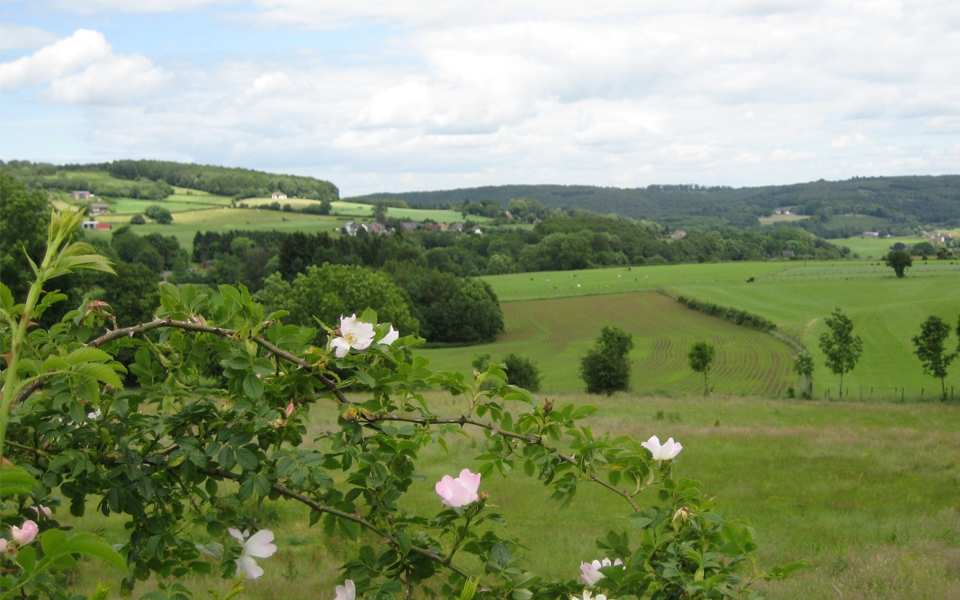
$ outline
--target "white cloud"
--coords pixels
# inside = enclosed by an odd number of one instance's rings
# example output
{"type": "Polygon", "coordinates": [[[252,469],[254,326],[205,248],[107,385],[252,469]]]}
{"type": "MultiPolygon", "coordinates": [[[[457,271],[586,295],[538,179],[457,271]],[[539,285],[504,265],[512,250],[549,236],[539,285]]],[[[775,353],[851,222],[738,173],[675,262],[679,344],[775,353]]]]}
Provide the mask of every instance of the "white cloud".
{"type": "Polygon", "coordinates": [[[244,35],[229,18],[258,29],[318,31],[319,40],[349,38],[350,30],[328,35],[327,30],[355,27],[389,33],[368,48],[325,54],[324,46],[265,54],[251,43],[248,50],[195,57],[186,52],[158,67],[151,47],[136,48],[137,54],[115,54],[99,33],[99,55],[52,51],[56,43],[27,58],[0,66],[0,83],[13,90],[50,82],[40,98],[65,104],[94,104],[92,142],[120,156],[160,156],[312,174],[333,179],[346,193],[514,182],[542,182],[644,185],[651,183],[692,182],[739,185],[808,180],[914,169],[956,171],[956,153],[943,150],[960,131],[960,93],[953,82],[960,81],[960,2],[929,0],[910,6],[887,0],[851,4],[799,0],[656,3],[615,0],[464,3],[291,0],[130,2],[94,0],[83,9],[127,11],[200,10],[217,35],[244,35]]]}
{"type": "Polygon", "coordinates": [[[108,57],[112,49],[101,32],[79,29],[71,37],[63,39],[43,48],[30,56],[22,57],[11,62],[0,64],[0,90],[44,83],[108,57]]]}
{"type": "Polygon", "coordinates": [[[122,104],[155,91],[168,76],[143,55],[120,55],[112,53],[112,48],[102,33],[81,28],[70,37],[58,41],[30,55],[0,65],[0,89],[15,89],[49,83],[49,87],[42,93],[43,97],[56,103],[102,105],[122,104]]]}
{"type": "Polygon", "coordinates": [[[0,51],[32,49],[42,47],[51,44],[61,37],[50,31],[38,27],[11,23],[0,23],[0,51]]]}
{"type": "Polygon", "coordinates": [[[153,91],[164,81],[165,75],[146,58],[138,55],[111,56],[106,60],[91,65],[81,72],[54,80],[45,95],[55,102],[66,104],[85,104],[100,105],[123,104],[153,91]]]}

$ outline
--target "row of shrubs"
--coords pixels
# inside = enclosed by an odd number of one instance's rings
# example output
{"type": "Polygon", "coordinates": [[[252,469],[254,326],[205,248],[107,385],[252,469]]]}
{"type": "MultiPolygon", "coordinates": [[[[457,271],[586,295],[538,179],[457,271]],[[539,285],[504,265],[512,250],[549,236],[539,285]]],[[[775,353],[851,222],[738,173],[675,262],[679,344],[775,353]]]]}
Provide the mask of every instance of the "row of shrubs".
{"type": "Polygon", "coordinates": [[[708,315],[714,316],[734,323],[743,326],[766,332],[770,332],[776,328],[775,323],[765,318],[743,310],[719,305],[701,300],[681,296],[676,296],[676,300],[688,307],[708,315]]]}

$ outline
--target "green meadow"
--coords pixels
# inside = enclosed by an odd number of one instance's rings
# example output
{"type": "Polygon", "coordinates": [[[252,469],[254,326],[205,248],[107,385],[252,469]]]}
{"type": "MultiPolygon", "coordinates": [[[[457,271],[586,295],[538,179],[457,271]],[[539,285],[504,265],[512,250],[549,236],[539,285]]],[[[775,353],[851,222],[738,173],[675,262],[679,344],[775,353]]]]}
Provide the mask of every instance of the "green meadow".
{"type": "Polygon", "coordinates": [[[509,353],[520,354],[534,361],[542,374],[541,390],[545,393],[576,392],[585,389],[579,374],[579,362],[593,344],[603,326],[614,324],[634,335],[631,388],[637,394],[702,394],[704,386],[703,376],[692,371],[687,364],[687,354],[693,342],[705,340],[716,346],[716,355],[710,377],[710,387],[718,393],[771,396],[779,395],[791,381],[792,352],[789,347],[768,334],[738,326],[689,309],[668,297],[654,293],[617,294],[502,303],[506,330],[495,343],[465,347],[425,349],[418,352],[431,360],[439,369],[472,372],[471,362],[478,353],[489,353],[495,363],[509,353]]]}
{"type": "MultiPolygon", "coordinates": [[[[681,399],[616,395],[612,397],[563,396],[557,402],[593,403],[600,409],[585,422],[596,433],[628,434],[643,440],[654,434],[675,438],[685,446],[677,461],[678,474],[699,480],[730,516],[745,520],[755,528],[761,568],[804,559],[812,565],[789,580],[760,587],[768,598],[783,600],[960,600],[960,414],[955,407],[936,404],[872,404],[724,397],[681,399]]],[[[492,495],[488,503],[506,516],[500,532],[524,540],[525,565],[530,571],[572,580],[578,578],[580,562],[603,557],[594,542],[610,529],[632,531],[629,505],[595,484],[584,483],[567,509],[549,500],[549,490],[517,469],[507,479],[495,475],[483,480],[479,489],[492,495]]],[[[249,583],[243,597],[258,600],[296,598],[332,598],[339,565],[348,559],[356,543],[340,538],[326,538],[318,527],[308,528],[308,512],[292,502],[250,503],[250,514],[276,533],[277,554],[258,563],[266,570],[263,579],[249,583]]],[[[478,465],[472,459],[483,451],[483,437],[470,432],[452,443],[448,453],[437,447],[425,451],[407,509],[428,517],[442,508],[432,486],[444,475],[478,465]]],[[[91,505],[83,519],[69,518],[64,506],[56,514],[85,530],[100,529],[108,540],[123,540],[123,521],[98,515],[91,505]]],[[[90,590],[98,578],[113,581],[118,575],[100,563],[84,562],[76,588],[90,590]]],[[[309,440],[330,427],[334,416],[325,403],[312,406],[309,440]]],[[[464,400],[437,394],[427,395],[435,411],[452,416],[462,414],[464,400]]],[[[184,582],[194,590],[229,587],[226,581],[211,577],[184,582]]],[[[135,590],[137,596],[156,588],[148,581],[135,590]]],[[[466,561],[460,565],[481,573],[483,567],[466,561]]],[[[200,526],[196,528],[197,542],[208,542],[200,526]]],[[[362,544],[379,544],[380,540],[368,536],[362,544]]]]}
{"type": "MultiPolygon", "coordinates": [[[[315,233],[332,231],[344,225],[345,219],[335,217],[256,209],[245,209],[222,207],[173,213],[173,223],[166,225],[152,223],[132,226],[135,233],[142,234],[159,233],[166,236],[173,235],[186,250],[191,251],[193,239],[197,231],[218,231],[239,230],[274,231],[315,233]]],[[[111,223],[116,227],[129,223],[129,215],[107,215],[99,219],[111,223]]],[[[87,231],[87,235],[109,238],[111,231],[87,231]]]]}
{"type": "Polygon", "coordinates": [[[899,236],[901,237],[878,238],[870,238],[852,237],[848,239],[836,240],[831,240],[835,245],[848,247],[863,259],[869,259],[880,260],[890,251],[892,246],[897,243],[902,243],[909,249],[916,244],[928,240],[919,236],[899,236]]]}
{"type": "MultiPolygon", "coordinates": [[[[864,352],[856,368],[843,379],[848,394],[867,400],[919,400],[939,393],[940,381],[924,375],[910,339],[919,332],[921,322],[932,314],[945,319],[955,329],[960,311],[960,261],[917,261],[902,280],[894,277],[891,269],[875,263],[859,261],[825,262],[736,263],[622,268],[485,277],[502,300],[507,331],[495,344],[466,348],[439,349],[423,351],[447,368],[466,369],[470,357],[484,351],[498,360],[511,351],[530,357],[540,365],[546,390],[571,391],[583,389],[577,375],[579,361],[603,325],[618,325],[634,332],[639,343],[633,354],[632,389],[644,393],[698,393],[681,351],[701,337],[729,350],[733,372],[715,363],[715,389],[727,393],[773,395],[798,382],[790,372],[789,359],[766,349],[768,344],[789,353],[785,344],[766,334],[746,342],[706,325],[693,326],[699,337],[685,330],[689,319],[705,317],[668,300],[656,304],[659,308],[612,313],[608,307],[617,303],[609,298],[638,298],[647,294],[605,296],[609,294],[652,291],[658,288],[762,315],[776,323],[781,331],[801,339],[815,357],[814,391],[819,397],[839,395],[839,378],[828,372],[818,346],[819,335],[825,330],[824,318],[839,307],[854,320],[854,332],[864,339],[864,352]],[[650,362],[656,338],[645,332],[643,323],[671,323],[661,335],[677,346],[664,353],[675,372],[669,382],[650,362]],[[763,390],[756,382],[758,365],[766,365],[769,385],[763,390]],[[555,299],[583,299],[575,310],[555,299]],[[732,350],[739,347],[754,356],[737,356],[732,350]],[[534,304],[533,300],[553,299],[557,304],[534,304]],[[561,347],[554,341],[562,335],[567,342],[561,347]],[[593,324],[593,329],[580,326],[581,321],[593,324]]],[[[960,368],[955,366],[947,381],[960,395],[960,368]]],[[[707,318],[708,325],[720,320],[707,318]]]]}
{"type": "MultiPolygon", "coordinates": [[[[864,351],[856,368],[844,377],[844,384],[850,394],[867,398],[920,398],[940,395],[940,380],[923,375],[920,363],[913,353],[912,337],[919,333],[921,322],[933,314],[947,321],[955,333],[960,313],[960,265],[940,264],[944,261],[929,261],[908,271],[907,278],[878,277],[870,270],[831,273],[822,269],[807,274],[801,270],[792,277],[786,274],[760,279],[751,284],[732,282],[707,285],[694,283],[675,285],[678,292],[727,306],[735,306],[770,319],[786,332],[801,338],[813,355],[817,367],[814,376],[816,394],[823,395],[829,388],[831,397],[837,397],[839,380],[823,366],[824,358],[818,347],[819,335],[827,330],[824,320],[837,307],[853,320],[855,333],[863,339],[864,351]]],[[[960,395],[960,369],[955,365],[945,383],[960,395]]],[[[954,332],[949,342],[952,348],[958,343],[954,332]]]]}
{"type": "MultiPolygon", "coordinates": [[[[463,222],[465,219],[459,211],[389,207],[387,211],[387,217],[396,219],[421,221],[432,220],[438,223],[444,223],[463,222]]],[[[331,215],[344,217],[371,218],[373,213],[373,206],[369,204],[341,201],[333,201],[331,209],[331,215]]],[[[282,205],[289,204],[295,208],[301,208],[318,202],[314,200],[304,199],[295,199],[275,200],[271,198],[251,198],[240,200],[241,204],[252,207],[260,206],[278,202],[282,205]]],[[[470,220],[477,222],[483,222],[490,221],[489,217],[470,215],[470,220]]]]}

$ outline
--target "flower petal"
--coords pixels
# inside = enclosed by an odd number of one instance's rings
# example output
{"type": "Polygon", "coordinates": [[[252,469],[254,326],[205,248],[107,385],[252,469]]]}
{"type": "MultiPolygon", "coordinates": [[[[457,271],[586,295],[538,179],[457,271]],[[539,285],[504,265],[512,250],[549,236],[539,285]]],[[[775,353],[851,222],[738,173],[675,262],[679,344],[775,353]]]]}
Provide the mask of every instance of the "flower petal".
{"type": "Polygon", "coordinates": [[[466,489],[470,491],[471,493],[476,494],[480,484],[481,478],[481,473],[474,474],[466,468],[461,471],[459,476],[456,480],[466,489]]]}
{"type": "Polygon", "coordinates": [[[247,579],[258,579],[263,575],[264,571],[251,556],[243,554],[237,559],[237,575],[244,573],[247,579]]]}
{"type": "Polygon", "coordinates": [[[344,585],[335,587],[336,596],[334,600],[355,600],[355,585],[353,581],[349,579],[344,581],[344,585]]]}
{"type": "Polygon", "coordinates": [[[394,326],[391,325],[387,334],[378,342],[379,344],[390,345],[394,342],[399,338],[399,332],[392,327],[394,326]]]}
{"type": "Polygon", "coordinates": [[[341,337],[338,337],[331,340],[330,345],[335,351],[336,358],[344,358],[349,351],[351,347],[349,342],[345,338],[341,337]]]}
{"type": "Polygon", "coordinates": [[[277,550],[276,546],[272,543],[274,539],[274,535],[272,531],[264,529],[254,534],[245,542],[244,551],[247,555],[259,558],[266,558],[272,556],[277,550]]]}
{"type": "Polygon", "coordinates": [[[234,528],[228,528],[228,534],[241,543],[241,545],[245,541],[243,536],[239,530],[234,528]]]}

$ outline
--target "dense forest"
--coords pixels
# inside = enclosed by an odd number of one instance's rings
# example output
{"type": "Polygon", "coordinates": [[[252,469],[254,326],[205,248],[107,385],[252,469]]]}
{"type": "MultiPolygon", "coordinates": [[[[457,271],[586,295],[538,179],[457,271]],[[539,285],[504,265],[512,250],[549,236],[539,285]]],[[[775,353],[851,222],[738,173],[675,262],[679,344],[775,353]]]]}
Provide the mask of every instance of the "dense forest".
{"type": "Polygon", "coordinates": [[[104,163],[56,166],[51,164],[16,160],[0,165],[4,171],[24,182],[28,187],[68,191],[73,190],[88,190],[100,196],[161,199],[173,193],[172,186],[196,189],[213,194],[243,198],[269,196],[277,190],[293,197],[332,201],[339,199],[339,191],[332,183],[309,177],[275,174],[246,169],[151,160],[121,160],[104,163]],[[123,182],[95,176],[95,172],[106,172],[123,182]]]}
{"type": "Polygon", "coordinates": [[[603,214],[613,213],[631,218],[654,220],[668,227],[687,227],[723,225],[742,226],[759,225],[758,218],[772,215],[779,208],[790,207],[795,214],[819,217],[816,221],[801,224],[829,237],[839,237],[828,224],[832,216],[855,214],[882,218],[893,224],[960,226],[960,175],[944,176],[873,177],[834,182],[820,181],[791,185],[737,188],[690,185],[653,185],[643,188],[624,188],[570,185],[516,185],[480,187],[430,192],[384,193],[372,194],[365,197],[370,202],[385,199],[403,200],[411,206],[460,207],[468,199],[472,204],[491,199],[506,207],[511,199],[526,198],[537,200],[549,207],[565,210],[584,209],[603,214]]]}

